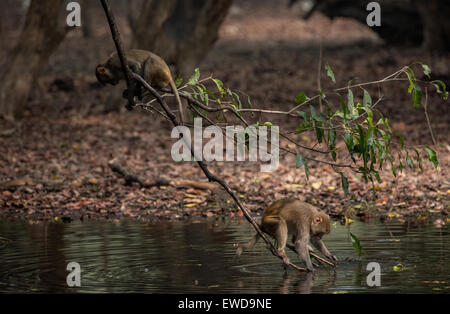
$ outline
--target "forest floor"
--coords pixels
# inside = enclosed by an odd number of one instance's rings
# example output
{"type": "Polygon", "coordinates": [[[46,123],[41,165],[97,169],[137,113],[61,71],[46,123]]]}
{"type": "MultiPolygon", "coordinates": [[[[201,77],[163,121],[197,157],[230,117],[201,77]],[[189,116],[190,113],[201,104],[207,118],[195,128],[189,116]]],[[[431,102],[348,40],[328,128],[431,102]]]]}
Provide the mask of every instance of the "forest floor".
{"type": "MultiPolygon", "coordinates": [[[[96,63],[112,47],[109,36],[101,35],[101,39],[87,41],[75,32],[63,44],[51,61],[31,98],[21,122],[15,125],[0,125],[0,219],[56,220],[71,221],[77,219],[119,219],[125,217],[145,219],[182,219],[201,216],[243,216],[221,189],[206,190],[168,186],[141,187],[137,184],[126,185],[123,177],[113,172],[107,163],[113,160],[131,173],[139,175],[143,180],[154,180],[158,178],[183,179],[206,182],[206,178],[195,163],[177,163],[172,160],[170,152],[175,139],[170,138],[172,128],[169,122],[154,114],[142,111],[105,112],[104,106],[113,87],[101,89],[92,73],[96,63]],[[92,53],[80,53],[88,45],[92,53]]],[[[352,21],[338,19],[332,22],[317,14],[309,22],[302,21],[292,12],[279,12],[270,8],[252,11],[244,5],[234,8],[221,29],[219,41],[200,67],[202,78],[212,74],[234,90],[242,91],[250,96],[254,107],[284,110],[292,107],[295,95],[301,90],[310,96],[316,94],[319,57],[318,35],[323,37],[323,60],[333,68],[340,87],[355,77],[360,82],[380,79],[413,62],[422,61],[430,65],[434,77],[449,83],[450,57],[425,53],[419,49],[381,47],[371,31],[352,21]]],[[[366,184],[359,175],[346,172],[350,184],[348,196],[342,189],[340,176],[326,165],[311,163],[307,182],[303,169],[295,167],[295,156],[282,154],[278,171],[262,174],[257,163],[243,162],[208,163],[211,171],[226,180],[253,214],[258,215],[274,200],[286,197],[294,197],[310,202],[334,217],[361,218],[434,220],[437,225],[449,222],[450,204],[450,145],[448,138],[450,127],[449,103],[430,95],[429,102],[430,121],[439,144],[432,147],[437,151],[440,165],[436,171],[429,162],[424,162],[423,171],[408,168],[394,178],[389,167],[381,171],[382,184],[366,184]]],[[[383,86],[384,101],[378,107],[389,119],[394,131],[405,136],[407,145],[433,145],[423,109],[413,109],[406,82],[383,86]]],[[[272,121],[284,130],[295,130],[298,120],[262,115],[248,120],[272,121]]],[[[313,146],[314,134],[304,134],[295,138],[305,145],[313,146]]],[[[324,70],[322,76],[324,90],[332,86],[324,70]]],[[[281,141],[281,146],[296,149],[290,143],[281,141]]]]}

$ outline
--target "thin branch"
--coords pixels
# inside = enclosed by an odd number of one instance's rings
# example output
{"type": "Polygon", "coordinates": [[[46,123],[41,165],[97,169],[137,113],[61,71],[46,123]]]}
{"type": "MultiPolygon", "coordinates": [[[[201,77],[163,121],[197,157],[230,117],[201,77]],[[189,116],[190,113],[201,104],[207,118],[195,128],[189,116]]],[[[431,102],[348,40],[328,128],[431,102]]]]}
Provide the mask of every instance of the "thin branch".
{"type": "Polygon", "coordinates": [[[425,88],[425,97],[424,110],[427,122],[428,127],[431,135],[432,139],[434,145],[437,145],[437,142],[432,129],[429,116],[428,113],[428,88],[425,88]]]}
{"type": "MultiPolygon", "coordinates": [[[[209,112],[216,112],[226,110],[230,110],[248,127],[249,125],[247,121],[241,117],[234,107],[230,106],[219,108],[213,108],[206,106],[198,100],[194,99],[188,95],[180,94],[180,97],[182,97],[193,103],[203,109],[209,112]]],[[[358,172],[352,165],[346,164],[339,164],[331,162],[316,159],[305,156],[307,160],[326,164],[340,168],[349,168],[354,171],[358,172]]],[[[298,146],[311,151],[317,152],[321,152],[321,151],[298,144],[293,142],[298,146]]],[[[289,150],[283,147],[278,146],[280,150],[281,150],[294,155],[298,155],[296,153],[289,150]]],[[[171,93],[171,91],[167,90],[163,90],[164,92],[171,93]]],[[[158,96],[162,99],[164,98],[161,95],[158,96]]],[[[270,140],[267,141],[272,144],[270,140]]]]}
{"type": "Polygon", "coordinates": [[[331,152],[329,151],[323,151],[308,147],[298,143],[293,140],[284,134],[280,132],[280,136],[286,139],[290,142],[301,148],[314,152],[322,154],[328,154],[331,152]]]}
{"type": "Polygon", "coordinates": [[[115,44],[118,55],[124,74],[128,90],[129,91],[128,96],[128,103],[126,107],[129,111],[135,106],[134,98],[136,87],[131,78],[131,70],[129,69],[126,57],[123,46],[113,13],[109,5],[108,0],[100,0],[105,12],[111,32],[113,40],[115,44]]]}
{"type": "MultiPolygon", "coordinates": [[[[318,70],[317,79],[317,86],[319,91],[323,90],[322,89],[321,82],[321,75],[323,52],[323,39],[321,36],[320,41],[320,46],[319,51],[320,49],[319,56],[318,70]]],[[[319,99],[319,108],[320,112],[323,112],[322,96],[319,99]]]]}
{"type": "MultiPolygon", "coordinates": [[[[216,112],[229,110],[230,111],[240,120],[247,126],[249,126],[248,122],[239,114],[233,106],[227,105],[217,108],[209,107],[205,105],[201,102],[183,93],[179,93],[180,97],[184,98],[190,101],[194,104],[202,109],[207,111],[210,112],[216,112]]],[[[173,94],[171,93],[173,92],[167,89],[162,89],[164,92],[173,94]]]]}
{"type": "MultiPolygon", "coordinates": [[[[404,81],[408,79],[400,79],[396,78],[396,76],[404,72],[404,71],[403,67],[402,69],[390,75],[383,79],[375,81],[353,85],[345,87],[339,88],[329,91],[324,92],[324,94],[336,92],[344,90],[352,89],[357,87],[361,87],[365,86],[378,84],[387,82],[392,81],[404,81]]],[[[315,96],[296,106],[288,111],[289,114],[295,111],[304,105],[314,100],[319,97],[321,96],[319,95],[315,95],[315,96]]]]}

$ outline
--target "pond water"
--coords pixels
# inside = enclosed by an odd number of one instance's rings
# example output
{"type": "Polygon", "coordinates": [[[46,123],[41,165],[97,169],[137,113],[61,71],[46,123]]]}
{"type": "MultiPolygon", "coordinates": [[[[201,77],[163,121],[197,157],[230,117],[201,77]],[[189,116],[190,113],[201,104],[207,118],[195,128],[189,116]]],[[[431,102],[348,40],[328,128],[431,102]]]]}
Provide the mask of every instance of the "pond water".
{"type": "MultiPolygon", "coordinates": [[[[30,224],[26,222],[0,222],[0,292],[27,293],[31,292],[88,293],[326,293],[450,293],[450,227],[437,228],[432,225],[402,224],[393,222],[382,224],[356,222],[347,227],[333,222],[332,232],[323,239],[327,246],[341,261],[336,269],[323,265],[313,274],[301,273],[291,270],[285,275],[280,261],[271,255],[261,240],[252,251],[247,251],[239,258],[235,257],[234,243],[248,241],[254,233],[247,222],[234,220],[203,220],[187,222],[161,222],[152,224],[129,220],[117,223],[92,221],[88,222],[30,224]],[[366,269],[368,262],[378,262],[381,267],[381,287],[367,287],[366,277],[370,273],[366,269]],[[66,278],[69,272],[66,268],[69,262],[77,262],[81,267],[81,287],[67,287],[66,278]],[[359,259],[350,241],[349,231],[358,236],[367,254],[359,259]],[[405,266],[398,271],[394,271],[394,266],[400,264],[405,266]]],[[[298,262],[296,256],[289,252],[291,259],[298,262]]]]}

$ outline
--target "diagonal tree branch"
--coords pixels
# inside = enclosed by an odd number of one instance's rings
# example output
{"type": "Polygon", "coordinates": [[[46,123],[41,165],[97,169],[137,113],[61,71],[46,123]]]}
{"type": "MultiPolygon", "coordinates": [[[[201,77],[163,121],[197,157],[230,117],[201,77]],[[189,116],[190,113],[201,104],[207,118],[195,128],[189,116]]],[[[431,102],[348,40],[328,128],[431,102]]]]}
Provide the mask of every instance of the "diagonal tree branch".
{"type": "MultiPolygon", "coordinates": [[[[275,248],[272,243],[262,231],[259,226],[256,222],[251,216],[248,211],[243,205],[239,199],[236,194],[228,185],[224,180],[216,176],[210,172],[206,164],[198,158],[196,158],[195,153],[192,147],[186,142],[190,149],[192,154],[200,167],[210,182],[215,182],[222,186],[226,192],[230,195],[243,213],[248,222],[253,226],[256,231],[266,243],[268,247],[272,254],[282,259],[283,258],[275,248]]],[[[155,97],[162,108],[170,119],[172,123],[175,127],[181,126],[176,117],[170,109],[166,103],[163,97],[140,76],[132,72],[132,77],[138,81],[155,97]]],[[[290,261],[290,266],[300,271],[306,271],[306,269],[298,266],[291,262],[290,261]]]]}
{"type": "MultiPolygon", "coordinates": [[[[134,79],[141,83],[156,99],[175,127],[180,126],[179,122],[174,114],[167,105],[163,97],[140,76],[134,73],[132,73],[128,67],[120,39],[120,35],[117,29],[113,15],[107,0],[100,0],[107,16],[109,24],[111,29],[112,37],[115,43],[118,55],[127,80],[128,89],[133,85],[132,79],[134,79]]],[[[224,180],[211,173],[204,162],[195,157],[195,153],[192,147],[189,145],[192,155],[196,159],[198,164],[210,182],[215,182],[222,186],[225,190],[233,199],[243,213],[248,222],[253,226],[256,231],[266,243],[272,254],[282,259],[283,259],[272,243],[262,231],[257,223],[251,216],[248,211],[243,205],[235,193],[224,180]]],[[[290,261],[290,266],[295,269],[301,271],[306,271],[306,269],[298,266],[291,262],[290,261]]],[[[134,99],[129,99],[129,105],[131,108],[134,103],[134,99]]],[[[129,93],[129,98],[134,97],[134,93],[129,93]]]]}

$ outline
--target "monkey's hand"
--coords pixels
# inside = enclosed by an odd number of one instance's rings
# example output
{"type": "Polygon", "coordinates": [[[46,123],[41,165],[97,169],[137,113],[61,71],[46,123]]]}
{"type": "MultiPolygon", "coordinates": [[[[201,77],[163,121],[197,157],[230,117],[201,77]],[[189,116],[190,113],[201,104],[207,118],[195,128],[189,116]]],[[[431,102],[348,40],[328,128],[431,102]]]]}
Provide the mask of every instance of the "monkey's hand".
{"type": "Polygon", "coordinates": [[[310,272],[314,272],[315,270],[313,266],[313,265],[309,266],[306,266],[307,271],[310,272]]]}
{"type": "Polygon", "coordinates": [[[130,102],[129,94],[129,90],[127,89],[125,89],[122,94],[122,96],[123,98],[128,100],[128,102],[125,106],[126,109],[130,111],[134,109],[133,108],[135,105],[134,101],[132,102],[130,102]]]}
{"type": "Polygon", "coordinates": [[[335,263],[333,264],[337,264],[338,260],[336,256],[331,254],[329,254],[331,255],[327,257],[335,263]]]}
{"type": "Polygon", "coordinates": [[[242,254],[243,250],[243,249],[238,243],[238,247],[236,251],[236,255],[239,256],[242,254]]]}
{"type": "Polygon", "coordinates": [[[126,107],[128,110],[132,110],[135,105],[134,100],[135,95],[141,102],[142,100],[142,87],[140,84],[134,83],[133,84],[130,88],[131,89],[125,89],[122,94],[122,97],[128,100],[126,107]]]}
{"type": "MultiPolygon", "coordinates": [[[[130,91],[127,89],[125,89],[122,94],[122,96],[123,98],[128,100],[130,95],[130,91]]],[[[139,89],[138,92],[132,95],[133,97],[136,96],[137,96],[139,100],[142,100],[142,96],[140,92],[139,93],[139,89]]]]}
{"type": "Polygon", "coordinates": [[[122,96],[124,99],[128,99],[129,91],[128,89],[125,89],[122,94],[122,96]]]}
{"type": "Polygon", "coordinates": [[[283,265],[286,270],[289,266],[290,264],[290,259],[286,256],[284,256],[283,259],[283,265]]]}

